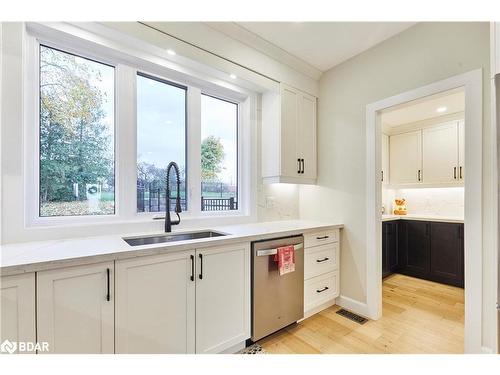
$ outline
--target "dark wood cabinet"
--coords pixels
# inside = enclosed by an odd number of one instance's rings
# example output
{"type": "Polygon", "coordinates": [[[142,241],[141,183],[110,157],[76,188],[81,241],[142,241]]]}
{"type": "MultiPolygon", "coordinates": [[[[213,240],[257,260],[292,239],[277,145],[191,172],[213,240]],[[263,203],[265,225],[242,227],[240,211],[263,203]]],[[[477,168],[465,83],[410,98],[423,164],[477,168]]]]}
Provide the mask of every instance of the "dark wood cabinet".
{"type": "Polygon", "coordinates": [[[430,223],[421,221],[408,221],[407,223],[406,247],[406,261],[405,268],[416,275],[424,275],[428,273],[430,269],[430,223]]]}
{"type": "Polygon", "coordinates": [[[382,276],[383,278],[389,275],[397,270],[399,266],[398,259],[398,221],[389,221],[383,223],[382,228],[382,276]]]}
{"type": "Polygon", "coordinates": [[[433,280],[449,284],[463,287],[464,263],[463,229],[463,225],[450,223],[431,222],[431,252],[430,273],[433,280]]]}
{"type": "Polygon", "coordinates": [[[398,228],[398,251],[399,257],[398,272],[411,276],[461,287],[464,285],[464,257],[463,224],[405,220],[400,220],[398,228]]]}

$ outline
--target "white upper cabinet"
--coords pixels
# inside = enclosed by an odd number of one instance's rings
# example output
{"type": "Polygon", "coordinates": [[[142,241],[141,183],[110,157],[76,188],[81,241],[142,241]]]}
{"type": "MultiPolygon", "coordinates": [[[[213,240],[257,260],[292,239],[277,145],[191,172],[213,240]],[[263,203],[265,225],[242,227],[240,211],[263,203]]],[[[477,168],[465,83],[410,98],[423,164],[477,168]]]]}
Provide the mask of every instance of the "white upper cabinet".
{"type": "Polygon", "coordinates": [[[455,120],[423,128],[419,130],[390,136],[389,142],[390,164],[390,185],[395,187],[417,185],[432,187],[462,185],[465,176],[464,159],[464,120],[455,120]]]}
{"type": "Polygon", "coordinates": [[[422,141],[421,130],[390,136],[390,180],[392,185],[419,184],[422,180],[422,141]]]}
{"type": "Polygon", "coordinates": [[[387,185],[389,182],[389,136],[385,134],[382,134],[382,144],[381,153],[382,163],[381,180],[383,184],[383,185],[387,185]]]}
{"type": "Polygon", "coordinates": [[[459,170],[458,174],[459,180],[463,181],[465,177],[465,124],[463,120],[460,120],[458,124],[458,166],[459,170]]]}
{"type": "Polygon", "coordinates": [[[459,177],[458,158],[459,153],[458,140],[458,124],[455,120],[454,122],[449,123],[434,127],[423,129],[422,133],[423,141],[423,167],[424,177],[423,179],[425,183],[447,183],[457,181],[459,177]]]}
{"type": "Polygon", "coordinates": [[[195,300],[194,257],[196,252],[192,251],[163,255],[142,257],[124,260],[116,261],[115,315],[116,353],[152,353],[167,353],[172,354],[195,353],[195,300]]]}
{"type": "Polygon", "coordinates": [[[281,84],[280,93],[267,93],[263,95],[262,104],[262,172],[265,182],[271,183],[276,182],[312,184],[316,183],[317,167],[316,134],[317,101],[315,97],[287,85],[281,84]]]}
{"type": "Polygon", "coordinates": [[[113,262],[102,263],[37,272],[37,342],[49,342],[49,353],[97,354],[101,353],[110,354],[114,353],[114,323],[113,262]]]}
{"type": "Polygon", "coordinates": [[[196,255],[197,260],[196,283],[196,353],[219,353],[250,338],[250,243],[244,243],[238,244],[197,250],[196,255]]]}
{"type": "Polygon", "coordinates": [[[491,77],[494,77],[495,75],[500,73],[500,22],[491,22],[490,33],[490,41],[491,49],[490,53],[491,59],[491,77]]]}
{"type": "Polygon", "coordinates": [[[0,319],[1,323],[0,330],[0,342],[4,342],[4,340],[8,340],[12,342],[36,342],[35,323],[35,273],[28,273],[11,276],[5,276],[0,278],[0,304],[1,310],[0,319]]]}

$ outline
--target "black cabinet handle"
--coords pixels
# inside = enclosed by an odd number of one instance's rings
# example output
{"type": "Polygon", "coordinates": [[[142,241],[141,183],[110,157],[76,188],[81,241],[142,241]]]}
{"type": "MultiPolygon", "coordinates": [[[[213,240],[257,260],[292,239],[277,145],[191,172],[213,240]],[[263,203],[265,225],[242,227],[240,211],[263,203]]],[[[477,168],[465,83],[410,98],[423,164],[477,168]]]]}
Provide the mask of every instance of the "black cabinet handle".
{"type": "Polygon", "coordinates": [[[329,289],[326,285],[325,287],[321,289],[317,289],[316,291],[317,293],[321,293],[329,289]]]}
{"type": "Polygon", "coordinates": [[[328,259],[330,258],[326,257],[322,259],[317,259],[316,262],[320,263],[330,260],[328,259]]]}
{"type": "Polygon", "coordinates": [[[203,279],[203,255],[201,254],[199,254],[200,262],[200,270],[199,279],[203,279]]]}
{"type": "Polygon", "coordinates": [[[191,273],[190,280],[193,281],[194,281],[194,255],[190,255],[191,265],[191,273]]]}
{"type": "Polygon", "coordinates": [[[456,178],[457,180],[457,167],[452,168],[454,169],[453,175],[455,180],[456,178]]]}
{"type": "Polygon", "coordinates": [[[106,270],[107,285],[107,289],[106,300],[109,301],[110,301],[110,270],[108,267],[106,270]]]}
{"type": "Polygon", "coordinates": [[[384,179],[384,172],[382,169],[381,174],[381,180],[383,183],[384,179]]]}
{"type": "Polygon", "coordinates": [[[301,159],[302,165],[302,172],[300,173],[304,174],[305,170],[305,160],[303,159],[301,159]]]}
{"type": "Polygon", "coordinates": [[[327,235],[319,237],[316,237],[317,241],[318,240],[328,239],[330,237],[327,235]]]}
{"type": "Polygon", "coordinates": [[[462,175],[462,166],[460,166],[459,169],[459,178],[462,179],[463,178],[462,175]]]}
{"type": "Polygon", "coordinates": [[[421,170],[418,170],[418,181],[421,181],[421,170]]]}
{"type": "Polygon", "coordinates": [[[297,173],[300,174],[301,172],[301,160],[299,157],[297,160],[298,164],[298,168],[297,173]]]}

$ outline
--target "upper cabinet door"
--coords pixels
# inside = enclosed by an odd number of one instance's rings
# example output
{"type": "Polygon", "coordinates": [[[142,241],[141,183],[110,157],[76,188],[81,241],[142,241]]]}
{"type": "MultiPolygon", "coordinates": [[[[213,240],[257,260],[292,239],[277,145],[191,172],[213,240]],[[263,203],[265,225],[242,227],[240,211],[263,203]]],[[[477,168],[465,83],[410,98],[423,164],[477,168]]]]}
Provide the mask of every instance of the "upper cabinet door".
{"type": "Polygon", "coordinates": [[[293,88],[283,85],[281,91],[281,174],[286,177],[299,177],[300,169],[299,164],[298,137],[299,115],[298,107],[299,105],[299,92],[293,88]]]}
{"type": "Polygon", "coordinates": [[[459,179],[463,181],[465,177],[465,125],[464,120],[460,120],[458,124],[458,162],[459,174],[458,172],[459,179]]]}
{"type": "Polygon", "coordinates": [[[8,340],[12,342],[36,342],[35,325],[35,273],[27,273],[18,275],[1,277],[0,282],[0,318],[1,322],[0,331],[0,342],[4,342],[4,340],[8,340]]]}
{"type": "Polygon", "coordinates": [[[250,243],[241,243],[227,246],[196,250],[197,265],[196,280],[196,353],[218,353],[244,341],[250,337],[250,243]]]}
{"type": "Polygon", "coordinates": [[[115,300],[116,344],[116,353],[148,354],[157,353],[173,354],[194,353],[195,333],[195,290],[194,267],[194,251],[163,255],[142,257],[124,260],[116,261],[116,296],[115,300]]]}
{"type": "Polygon", "coordinates": [[[382,134],[382,144],[381,153],[382,163],[381,180],[383,184],[383,185],[387,185],[389,182],[389,138],[386,134],[382,134]]]}
{"type": "Polygon", "coordinates": [[[299,96],[299,110],[298,141],[299,156],[301,160],[301,176],[304,178],[315,179],[317,174],[317,160],[316,137],[316,125],[317,111],[316,98],[301,92],[299,96]]]}
{"type": "Polygon", "coordinates": [[[262,168],[262,175],[265,183],[280,183],[315,184],[317,173],[317,149],[316,144],[317,122],[317,98],[287,85],[282,83],[279,93],[269,92],[262,96],[261,158],[262,168]]]}
{"type": "Polygon", "coordinates": [[[430,128],[423,129],[423,181],[426,183],[444,183],[457,182],[459,179],[459,171],[458,160],[459,156],[458,141],[458,122],[454,121],[453,122],[430,128]]]}
{"type": "Polygon", "coordinates": [[[421,130],[395,135],[390,137],[390,178],[391,184],[412,184],[421,183],[423,177],[422,164],[421,130]]]}
{"type": "Polygon", "coordinates": [[[113,262],[95,264],[37,272],[37,327],[38,335],[37,340],[41,342],[45,341],[49,343],[49,353],[97,354],[101,353],[110,354],[114,353],[114,323],[113,262]]]}

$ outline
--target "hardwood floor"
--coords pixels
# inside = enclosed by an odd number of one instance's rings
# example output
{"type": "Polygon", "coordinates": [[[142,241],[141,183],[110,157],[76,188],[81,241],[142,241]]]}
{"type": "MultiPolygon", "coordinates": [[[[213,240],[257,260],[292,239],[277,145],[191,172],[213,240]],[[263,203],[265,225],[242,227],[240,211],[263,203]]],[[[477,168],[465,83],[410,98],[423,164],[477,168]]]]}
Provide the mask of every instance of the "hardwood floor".
{"type": "Polygon", "coordinates": [[[266,351],[279,354],[358,353],[463,353],[464,301],[464,289],[396,274],[386,277],[383,283],[383,317],[377,321],[368,321],[363,326],[335,313],[340,307],[333,306],[293,326],[264,339],[259,342],[266,351]]]}

